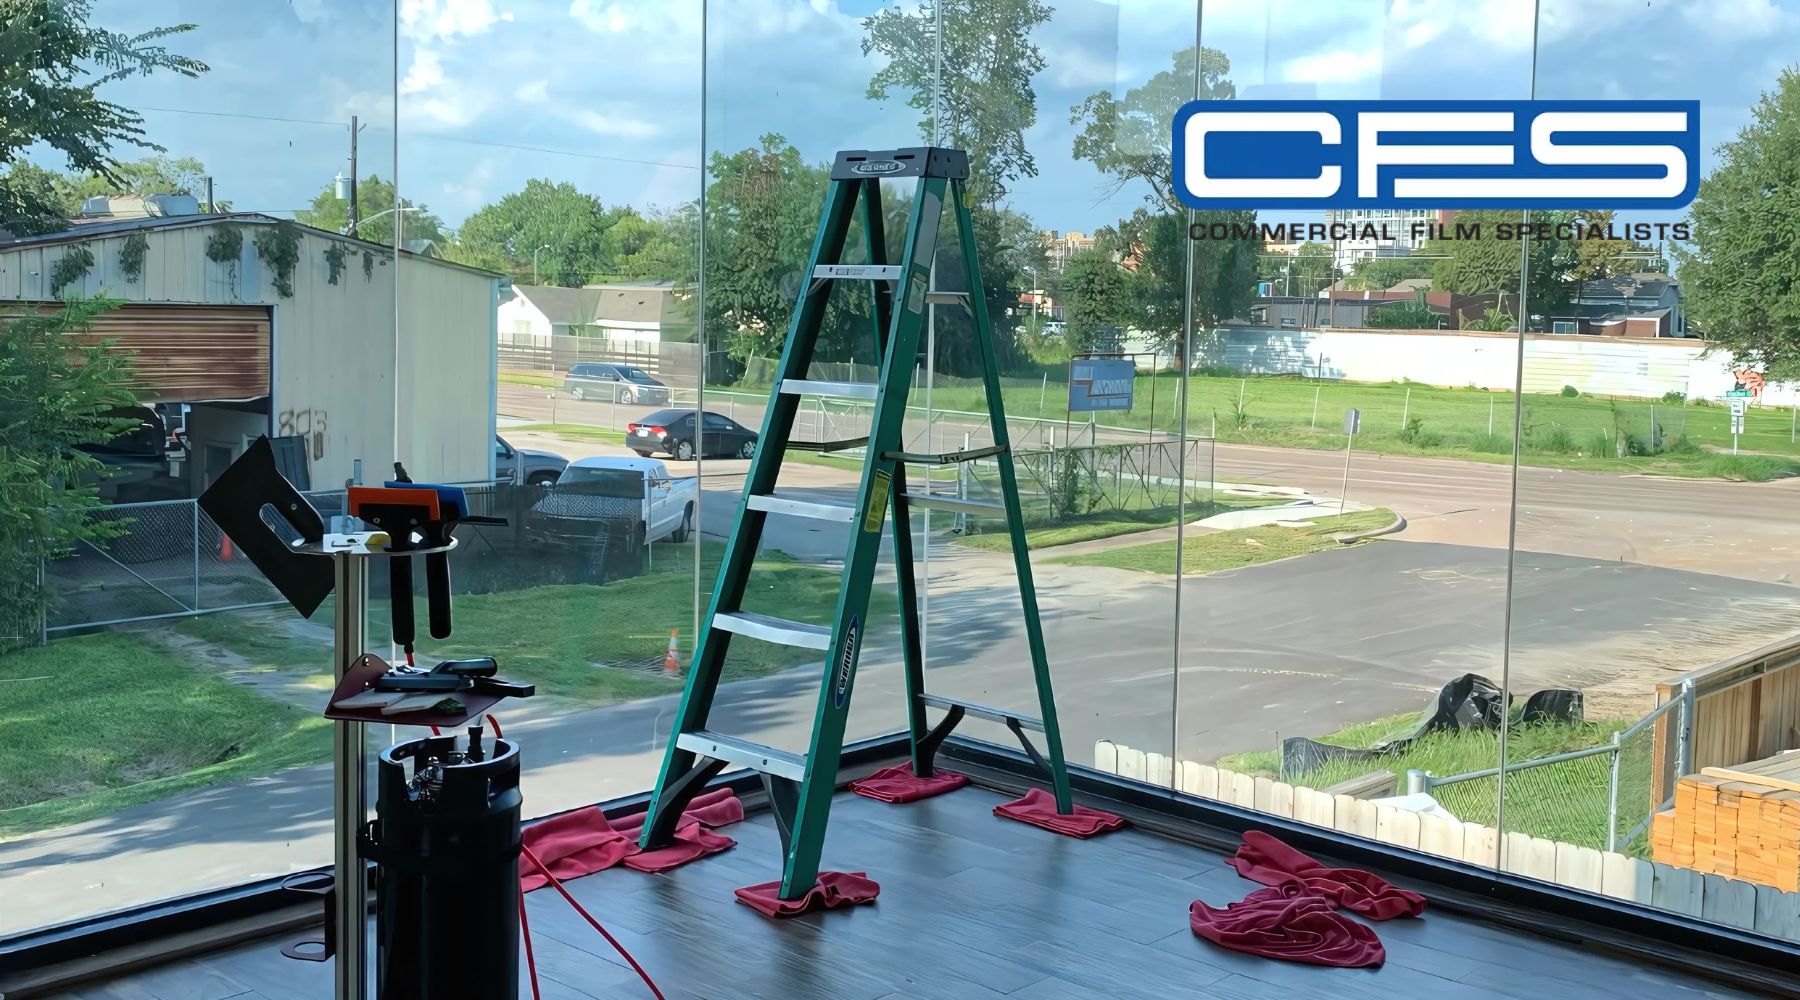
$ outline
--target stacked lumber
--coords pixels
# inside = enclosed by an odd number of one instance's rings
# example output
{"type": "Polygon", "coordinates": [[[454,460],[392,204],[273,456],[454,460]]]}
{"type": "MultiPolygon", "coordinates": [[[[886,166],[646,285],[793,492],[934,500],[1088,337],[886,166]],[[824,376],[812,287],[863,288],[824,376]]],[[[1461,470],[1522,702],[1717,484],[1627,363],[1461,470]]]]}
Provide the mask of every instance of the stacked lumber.
{"type": "Polygon", "coordinates": [[[1800,891],[1800,752],[1792,752],[1729,768],[1707,768],[1679,780],[1672,809],[1657,813],[1652,819],[1650,838],[1654,861],[1765,885],[1789,892],[1800,891]]]}

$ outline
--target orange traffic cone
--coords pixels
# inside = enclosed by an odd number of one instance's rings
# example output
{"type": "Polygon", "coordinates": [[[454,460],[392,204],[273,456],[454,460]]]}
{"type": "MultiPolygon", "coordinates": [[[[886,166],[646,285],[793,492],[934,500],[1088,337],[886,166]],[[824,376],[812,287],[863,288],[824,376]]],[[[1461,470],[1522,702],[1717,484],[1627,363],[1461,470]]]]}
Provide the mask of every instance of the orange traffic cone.
{"type": "Polygon", "coordinates": [[[672,629],[670,638],[662,668],[664,676],[677,679],[681,676],[679,660],[677,655],[678,641],[678,630],[672,629]]]}
{"type": "Polygon", "coordinates": [[[234,549],[231,541],[228,535],[221,533],[221,540],[218,552],[218,559],[222,562],[231,562],[234,558],[234,549]]]}

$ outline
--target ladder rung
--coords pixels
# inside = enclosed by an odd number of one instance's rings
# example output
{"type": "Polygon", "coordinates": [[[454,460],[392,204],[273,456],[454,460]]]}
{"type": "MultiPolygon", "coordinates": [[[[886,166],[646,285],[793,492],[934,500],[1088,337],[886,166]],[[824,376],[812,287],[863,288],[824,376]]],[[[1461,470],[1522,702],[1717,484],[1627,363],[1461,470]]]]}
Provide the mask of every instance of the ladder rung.
{"type": "Polygon", "coordinates": [[[914,494],[909,492],[905,494],[905,501],[909,507],[939,510],[981,516],[1004,517],[1005,511],[1001,505],[990,501],[974,500],[945,495],[923,494],[914,494]]]}
{"type": "Polygon", "coordinates": [[[715,614],[712,621],[713,627],[764,641],[795,647],[825,651],[830,645],[831,631],[828,627],[797,622],[751,612],[738,611],[715,614]]]}
{"type": "Polygon", "coordinates": [[[911,464],[934,465],[946,465],[972,461],[1004,453],[1008,450],[1007,446],[995,445],[986,447],[941,454],[894,452],[884,453],[882,457],[887,460],[911,464]]]}
{"type": "Polygon", "coordinates": [[[792,379],[784,379],[780,388],[784,394],[829,396],[867,400],[874,400],[877,395],[878,387],[872,384],[792,379]]]}
{"type": "Polygon", "coordinates": [[[788,441],[787,449],[811,452],[826,453],[866,447],[869,439],[865,436],[856,438],[844,439],[834,441],[814,442],[788,441]]]}
{"type": "Polygon", "coordinates": [[[857,511],[855,507],[840,502],[807,500],[775,494],[767,495],[753,495],[747,500],[749,509],[793,516],[848,523],[856,519],[857,511]]]}
{"type": "Polygon", "coordinates": [[[1024,728],[1040,732],[1044,731],[1043,723],[1039,719],[980,704],[924,693],[918,696],[921,702],[927,706],[947,710],[954,707],[960,707],[969,715],[1004,724],[1015,720],[1024,728]]]}
{"type": "Polygon", "coordinates": [[[718,733],[704,730],[679,734],[677,741],[678,748],[760,772],[796,781],[804,781],[806,774],[806,761],[804,756],[718,733]]]}
{"type": "Polygon", "coordinates": [[[969,300],[968,292],[959,291],[928,291],[926,295],[926,302],[936,304],[966,304],[969,300]]]}
{"type": "Polygon", "coordinates": [[[815,266],[814,277],[821,279],[855,279],[892,281],[899,279],[901,268],[897,265],[871,265],[825,264],[815,266]]]}

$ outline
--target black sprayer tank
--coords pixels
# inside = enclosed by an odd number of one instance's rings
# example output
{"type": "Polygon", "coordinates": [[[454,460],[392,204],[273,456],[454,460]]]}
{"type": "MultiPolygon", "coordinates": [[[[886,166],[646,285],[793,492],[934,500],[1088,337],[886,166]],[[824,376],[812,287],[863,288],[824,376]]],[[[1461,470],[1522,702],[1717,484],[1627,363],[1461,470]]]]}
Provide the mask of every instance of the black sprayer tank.
{"type": "Polygon", "coordinates": [[[365,841],[365,852],[379,864],[377,892],[378,992],[379,1000],[517,1000],[519,978],[519,878],[521,793],[518,748],[511,742],[493,738],[484,749],[478,728],[467,744],[452,735],[398,743],[381,753],[378,765],[378,818],[365,841]]]}

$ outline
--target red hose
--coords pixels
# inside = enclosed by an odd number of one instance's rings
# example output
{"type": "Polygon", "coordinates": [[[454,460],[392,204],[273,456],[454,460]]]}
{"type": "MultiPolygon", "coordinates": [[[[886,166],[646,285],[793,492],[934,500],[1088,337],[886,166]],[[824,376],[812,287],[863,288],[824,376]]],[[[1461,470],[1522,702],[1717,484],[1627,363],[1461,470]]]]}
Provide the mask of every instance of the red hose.
{"type": "Polygon", "coordinates": [[[519,913],[526,959],[529,971],[533,1000],[541,1000],[538,977],[528,919],[524,890],[521,882],[519,896],[519,913]]]}
{"type": "Polygon", "coordinates": [[[535,854],[530,848],[522,845],[522,850],[525,856],[576,911],[621,955],[644,982],[656,1000],[667,1000],[641,966],[630,954],[568,891],[535,854]]]}

